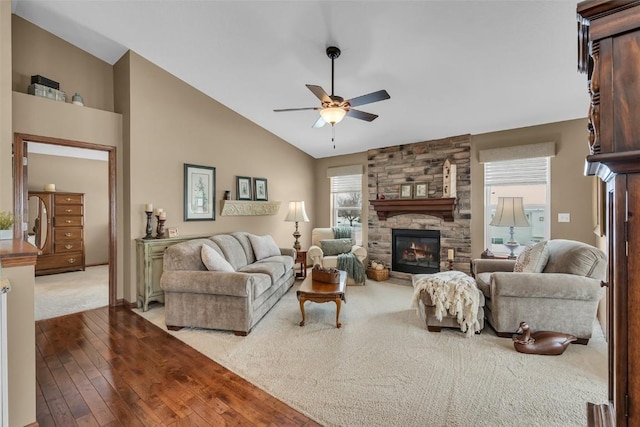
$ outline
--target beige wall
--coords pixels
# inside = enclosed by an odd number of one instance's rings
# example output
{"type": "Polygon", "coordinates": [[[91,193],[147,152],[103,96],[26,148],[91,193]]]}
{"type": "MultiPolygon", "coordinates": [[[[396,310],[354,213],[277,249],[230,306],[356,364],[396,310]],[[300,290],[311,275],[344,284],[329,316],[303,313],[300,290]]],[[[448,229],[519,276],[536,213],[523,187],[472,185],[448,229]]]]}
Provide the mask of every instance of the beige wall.
{"type": "MultiPolygon", "coordinates": [[[[115,65],[116,106],[129,109],[128,161],[129,203],[125,217],[131,218],[131,231],[126,243],[125,258],[132,261],[135,257],[135,239],[145,235],[144,204],[151,203],[167,212],[166,227],[178,227],[180,235],[210,234],[242,230],[258,234],[271,234],[279,245],[289,247],[293,245],[294,224],[285,222],[288,200],[305,200],[310,212],[314,212],[314,159],[134,53],[130,52],[115,65]],[[184,190],[183,169],[185,163],[216,167],[216,221],[183,221],[184,190]],[[269,200],[283,202],[277,215],[270,216],[220,216],[220,202],[225,190],[231,190],[235,199],[235,176],[263,177],[267,179],[269,200]],[[129,93],[120,86],[130,86],[129,93]]],[[[124,298],[135,302],[135,266],[129,262],[124,298]]],[[[302,223],[299,228],[303,235],[302,244],[307,246],[312,223],[302,223]]]]}
{"type": "MultiPolygon", "coordinates": [[[[367,187],[368,183],[367,170],[368,161],[366,152],[323,158],[315,160],[315,211],[306,210],[310,217],[311,221],[315,223],[314,227],[331,227],[331,206],[330,179],[326,177],[328,168],[332,167],[354,165],[362,165],[363,169],[362,186],[363,190],[362,222],[362,246],[367,248],[368,238],[367,228],[368,220],[368,194],[367,187]]],[[[308,247],[310,243],[310,234],[307,241],[309,242],[306,247],[303,243],[303,249],[308,247]]]]}
{"type": "Polygon", "coordinates": [[[593,231],[592,178],[584,176],[584,161],[588,153],[586,119],[575,120],[477,135],[472,136],[471,168],[472,188],[472,256],[478,257],[484,249],[484,203],[483,184],[484,174],[482,165],[478,161],[478,151],[484,149],[553,141],[556,145],[556,156],[551,161],[551,238],[572,239],[595,245],[596,237],[593,231]],[[557,221],[558,213],[571,213],[571,223],[561,223],[557,221]]]}
{"type": "Polygon", "coordinates": [[[86,265],[109,264],[109,232],[108,164],[106,161],[30,153],[29,157],[28,190],[42,191],[45,183],[55,183],[57,191],[63,191],[84,193],[84,231],[85,261],[86,265]]]}
{"type": "Polygon", "coordinates": [[[27,21],[13,14],[12,24],[13,44],[13,80],[12,87],[14,91],[26,93],[31,80],[32,75],[41,75],[60,83],[60,89],[66,93],[66,102],[70,103],[73,95],[77,92],[83,97],[85,106],[113,112],[113,77],[111,65],[89,54],[27,21]]]}
{"type": "MultiPolygon", "coordinates": [[[[7,316],[8,331],[7,335],[8,353],[8,388],[9,426],[23,426],[36,422],[35,379],[35,330],[33,297],[34,287],[34,266],[0,268],[0,277],[11,280],[12,289],[7,296],[8,305],[7,316]]],[[[11,2],[0,0],[0,210],[13,211],[12,151],[12,115],[11,72],[11,2]]]]}
{"type": "Polygon", "coordinates": [[[12,103],[11,88],[12,62],[11,53],[12,47],[11,26],[11,2],[4,1],[0,1],[0,210],[13,211],[12,170],[12,141],[13,137],[11,128],[12,118],[12,103]]]}

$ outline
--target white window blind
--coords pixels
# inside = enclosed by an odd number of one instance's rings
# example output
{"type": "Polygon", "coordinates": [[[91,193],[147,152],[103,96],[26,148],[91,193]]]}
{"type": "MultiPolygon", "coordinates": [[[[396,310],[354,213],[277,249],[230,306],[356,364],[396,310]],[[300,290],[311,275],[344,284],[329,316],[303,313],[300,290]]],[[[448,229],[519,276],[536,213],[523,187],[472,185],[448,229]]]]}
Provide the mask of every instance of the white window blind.
{"type": "Polygon", "coordinates": [[[358,174],[359,175],[351,175],[335,176],[331,178],[331,193],[357,192],[361,192],[362,188],[362,175],[358,174]]]}
{"type": "Polygon", "coordinates": [[[533,158],[485,163],[485,176],[484,178],[485,186],[498,185],[517,185],[540,184],[546,184],[549,176],[549,157],[541,157],[539,158],[533,158]]]}

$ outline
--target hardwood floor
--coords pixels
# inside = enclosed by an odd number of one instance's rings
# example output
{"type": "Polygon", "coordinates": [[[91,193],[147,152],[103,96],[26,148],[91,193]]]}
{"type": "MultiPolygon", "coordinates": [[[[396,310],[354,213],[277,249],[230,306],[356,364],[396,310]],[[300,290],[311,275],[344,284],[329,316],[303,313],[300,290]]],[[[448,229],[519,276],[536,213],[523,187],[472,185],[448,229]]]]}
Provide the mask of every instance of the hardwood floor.
{"type": "Polygon", "coordinates": [[[110,308],[106,307],[89,311],[36,322],[37,423],[41,426],[269,426],[319,426],[319,424],[214,362],[124,307],[110,308]]]}

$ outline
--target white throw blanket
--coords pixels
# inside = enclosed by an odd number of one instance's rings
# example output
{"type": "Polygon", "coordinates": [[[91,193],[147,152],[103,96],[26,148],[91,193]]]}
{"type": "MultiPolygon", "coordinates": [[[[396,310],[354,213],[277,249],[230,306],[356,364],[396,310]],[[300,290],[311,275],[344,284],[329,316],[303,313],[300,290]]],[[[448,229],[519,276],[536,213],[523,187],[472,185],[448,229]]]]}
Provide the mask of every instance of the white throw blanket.
{"type": "Polygon", "coordinates": [[[474,279],[459,271],[447,271],[433,274],[422,277],[415,282],[415,286],[412,305],[417,308],[421,290],[428,292],[435,307],[436,318],[440,321],[448,314],[456,316],[461,330],[470,336],[481,329],[477,317],[479,302],[479,291],[476,286],[474,279]]]}

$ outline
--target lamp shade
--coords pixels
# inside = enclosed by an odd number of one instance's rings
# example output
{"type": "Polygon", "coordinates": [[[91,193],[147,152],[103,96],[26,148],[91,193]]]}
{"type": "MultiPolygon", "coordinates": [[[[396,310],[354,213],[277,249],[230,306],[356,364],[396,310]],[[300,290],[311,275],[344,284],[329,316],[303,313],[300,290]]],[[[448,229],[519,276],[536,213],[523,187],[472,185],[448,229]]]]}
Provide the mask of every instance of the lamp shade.
{"type": "Polygon", "coordinates": [[[344,117],[346,115],[346,111],[342,108],[336,107],[328,107],[320,110],[320,114],[324,121],[333,125],[340,122],[344,117]]]}
{"type": "Polygon", "coordinates": [[[287,215],[284,221],[295,222],[308,222],[309,220],[305,210],[305,201],[289,201],[289,207],[287,215]]]}
{"type": "Polygon", "coordinates": [[[491,226],[508,227],[529,227],[530,225],[525,215],[523,203],[523,197],[499,197],[495,215],[490,224],[491,226]]]}

